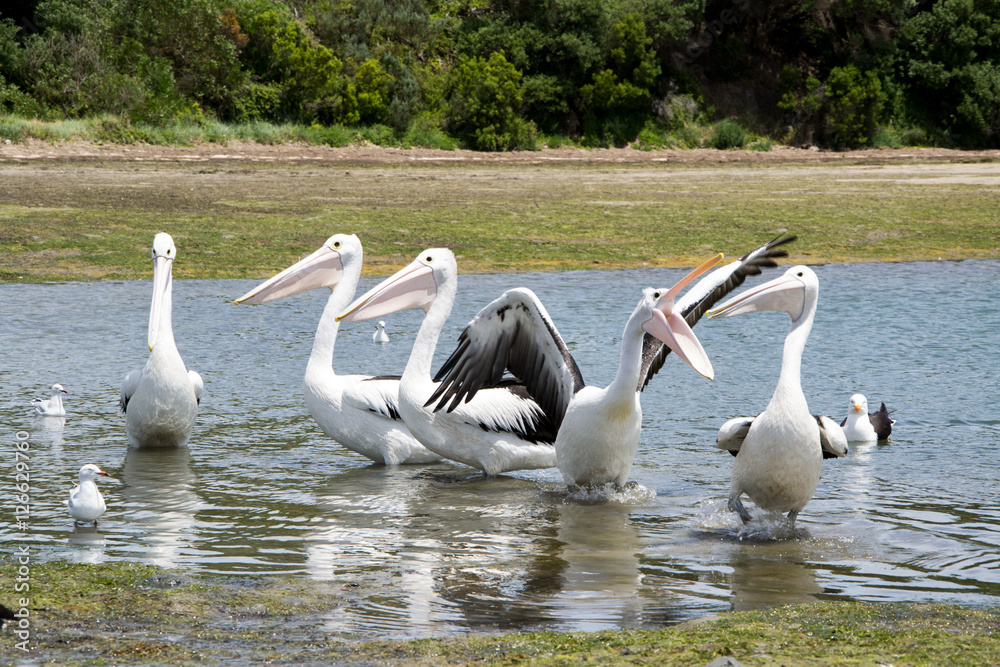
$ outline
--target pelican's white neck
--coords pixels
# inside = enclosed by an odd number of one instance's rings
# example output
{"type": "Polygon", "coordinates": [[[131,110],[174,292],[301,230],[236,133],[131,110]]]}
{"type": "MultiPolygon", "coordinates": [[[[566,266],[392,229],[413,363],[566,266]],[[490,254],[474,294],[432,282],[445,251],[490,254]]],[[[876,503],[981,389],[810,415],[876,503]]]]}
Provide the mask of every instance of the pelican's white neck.
{"type": "Polygon", "coordinates": [[[157,328],[156,341],[152,353],[162,352],[167,353],[177,350],[172,327],[172,275],[168,274],[166,285],[164,289],[160,307],[160,313],[157,328]]]}
{"type": "Polygon", "coordinates": [[[361,261],[345,263],[343,276],[340,280],[332,289],[317,328],[314,342],[307,366],[307,375],[314,373],[336,373],[333,369],[333,358],[336,339],[340,325],[336,318],[353,300],[360,277],[360,269],[361,261]]]}
{"type": "Polygon", "coordinates": [[[636,309],[627,322],[622,337],[619,366],[615,378],[606,390],[609,396],[619,397],[625,400],[632,400],[637,391],[642,360],[642,342],[644,333],[641,327],[641,316],[636,309]]]}
{"type": "Polygon", "coordinates": [[[793,321],[784,343],[781,368],[777,387],[772,400],[800,400],[805,405],[805,399],[801,384],[801,367],[802,357],[813,323],[816,310],[816,301],[813,297],[805,306],[799,318],[793,321]]]}
{"type": "Polygon", "coordinates": [[[436,294],[430,306],[426,311],[424,319],[419,330],[403,375],[404,382],[410,379],[431,379],[433,359],[440,334],[450,314],[457,291],[457,276],[452,276],[438,282],[436,294]]]}

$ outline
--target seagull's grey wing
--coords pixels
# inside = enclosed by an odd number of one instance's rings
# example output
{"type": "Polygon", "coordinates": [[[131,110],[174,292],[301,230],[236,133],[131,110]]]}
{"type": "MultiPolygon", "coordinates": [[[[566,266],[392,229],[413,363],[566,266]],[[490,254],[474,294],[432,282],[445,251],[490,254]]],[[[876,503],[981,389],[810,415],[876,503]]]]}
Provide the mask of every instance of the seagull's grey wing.
{"type": "MultiPolygon", "coordinates": [[[[777,266],[776,258],[787,257],[788,253],[782,246],[795,240],[796,236],[779,236],[764,245],[744,255],[740,259],[714,270],[700,280],[682,297],[676,301],[676,309],[685,319],[689,326],[694,327],[704,314],[729,293],[738,287],[750,276],[761,274],[763,269],[777,266]]],[[[654,375],[661,369],[671,350],[659,340],[646,333],[643,338],[643,353],[640,377],[640,390],[645,388],[654,375]]]]}
{"type": "Polygon", "coordinates": [[[507,370],[522,382],[530,395],[558,430],[572,395],[585,386],[579,368],[537,296],[527,288],[510,289],[481,310],[460,335],[457,346],[433,379],[440,383],[424,406],[429,406],[436,402],[435,411],[442,409],[450,399],[449,411],[454,410],[461,402],[471,400],[480,389],[498,386],[507,370]]]}
{"type": "Polygon", "coordinates": [[[870,421],[876,433],[878,440],[887,440],[891,434],[892,430],[892,425],[896,422],[888,416],[891,414],[888,410],[884,402],[883,402],[879,411],[874,413],[869,414],[870,421]]]}

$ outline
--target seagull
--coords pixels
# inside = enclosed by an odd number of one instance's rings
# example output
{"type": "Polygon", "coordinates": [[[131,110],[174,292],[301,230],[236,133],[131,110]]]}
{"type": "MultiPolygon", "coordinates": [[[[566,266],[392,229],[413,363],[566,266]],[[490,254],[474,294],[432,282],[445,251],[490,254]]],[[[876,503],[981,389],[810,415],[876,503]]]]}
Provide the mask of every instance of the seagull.
{"type": "Polygon", "coordinates": [[[385,330],[385,325],[384,321],[379,321],[373,334],[372,341],[378,343],[385,343],[389,342],[389,338],[385,330]]]}
{"type": "Polygon", "coordinates": [[[310,413],[325,433],[345,447],[378,463],[386,465],[436,462],[441,458],[429,451],[412,436],[400,416],[398,407],[399,377],[355,374],[341,375],[333,370],[334,347],[339,329],[335,316],[353,299],[363,264],[362,244],[356,235],[337,234],[329,238],[317,251],[241,296],[235,303],[262,304],[316,288],[327,288],[331,291],[318,326],[304,380],[305,403],[310,413]]]}
{"type": "Polygon", "coordinates": [[[535,293],[523,288],[510,290],[480,311],[460,336],[457,347],[435,377],[440,382],[426,404],[437,402],[434,411],[441,410],[450,399],[450,410],[473,398],[482,387],[498,384],[506,370],[525,383],[526,388],[558,429],[555,442],[557,465],[569,487],[602,487],[608,484],[620,489],[628,479],[640,436],[642,417],[640,393],[672,350],[704,377],[713,378],[713,368],[691,328],[708,308],[750,276],[761,273],[761,267],[775,266],[773,259],[787,254],[780,246],[794,239],[780,237],[705,276],[674,305],[679,292],[722,259],[721,254],[703,263],[668,290],[647,288],[627,322],[622,336],[619,367],[613,382],[605,388],[586,385],[578,366],[535,293]]]}
{"type": "Polygon", "coordinates": [[[189,439],[203,391],[203,380],[197,372],[187,370],[176,346],[172,328],[172,264],[177,252],[171,235],[159,232],[154,238],[152,249],[153,270],[153,293],[148,325],[147,340],[150,354],[144,368],[131,371],[124,378],[120,398],[120,408],[126,416],[126,431],[130,447],[172,447],[185,445],[189,439]]]}
{"type": "Polygon", "coordinates": [[[75,523],[88,523],[92,522],[96,527],[98,518],[106,512],[106,503],[95,482],[95,476],[107,476],[107,473],[94,464],[87,464],[81,467],[79,475],[79,484],[72,489],[67,500],[67,506],[70,514],[73,518],[75,523]]]}
{"type": "Polygon", "coordinates": [[[475,399],[449,412],[435,412],[423,406],[437,386],[431,377],[431,366],[438,339],[451,310],[457,291],[457,264],[453,252],[444,248],[432,248],[424,251],[411,263],[358,298],[336,317],[338,321],[363,321],[411,308],[421,308],[425,314],[399,385],[399,412],[410,431],[426,448],[445,458],[478,468],[488,477],[515,470],[547,468],[555,465],[555,428],[539,406],[528,395],[523,384],[508,380],[499,386],[481,390],[475,399]]]}
{"type": "Polygon", "coordinates": [[[855,394],[850,397],[848,415],[841,423],[847,440],[853,442],[867,442],[887,440],[891,433],[895,421],[889,417],[890,413],[883,402],[879,411],[872,413],[868,413],[868,406],[866,397],[861,394],[855,394]]]}
{"type": "Polygon", "coordinates": [[[736,452],[730,485],[729,506],[746,523],[752,519],[739,497],[744,493],[763,510],[785,512],[791,525],[813,495],[818,484],[824,452],[834,457],[844,457],[847,452],[847,440],[839,426],[830,418],[817,418],[810,413],[801,385],[800,371],[802,354],[814,321],[820,284],[815,273],[804,265],[789,268],[783,276],[746,291],[708,312],[709,318],[724,317],[769,310],[787,312],[792,318],[791,329],[786,337],[778,383],[766,410],[754,418],[739,418],[727,421],[720,430],[717,440],[718,447],[736,452]]]}
{"type": "Polygon", "coordinates": [[[50,398],[47,400],[40,398],[33,398],[31,402],[35,409],[38,415],[60,417],[67,415],[63,402],[61,394],[68,393],[61,384],[56,383],[52,385],[50,398]]]}

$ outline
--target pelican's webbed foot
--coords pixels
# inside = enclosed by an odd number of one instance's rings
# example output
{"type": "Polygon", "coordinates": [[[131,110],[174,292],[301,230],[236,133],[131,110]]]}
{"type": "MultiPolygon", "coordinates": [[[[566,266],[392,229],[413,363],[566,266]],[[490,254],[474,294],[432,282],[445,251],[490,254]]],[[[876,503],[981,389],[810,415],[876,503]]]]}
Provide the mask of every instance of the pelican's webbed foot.
{"type": "Polygon", "coordinates": [[[745,525],[751,521],[751,516],[742,503],[738,495],[729,499],[728,508],[732,511],[736,511],[745,525]]]}

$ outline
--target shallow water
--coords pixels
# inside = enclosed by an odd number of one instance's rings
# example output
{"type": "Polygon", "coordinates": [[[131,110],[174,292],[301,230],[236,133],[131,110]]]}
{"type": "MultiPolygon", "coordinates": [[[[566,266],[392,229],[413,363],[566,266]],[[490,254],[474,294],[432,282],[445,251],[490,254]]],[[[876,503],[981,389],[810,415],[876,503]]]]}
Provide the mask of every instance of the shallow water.
{"type": "MultiPolygon", "coordinates": [[[[30,433],[31,513],[25,536],[13,521],[13,490],[4,494],[8,521],[0,525],[0,540],[30,544],[34,558],[80,561],[139,560],[191,573],[292,574],[338,583],[350,601],[329,614],[328,629],[368,636],[412,637],[540,627],[563,630],[658,626],[714,612],[815,600],[940,601],[992,606],[1000,600],[1000,513],[996,503],[1000,310],[993,306],[1000,262],[962,262],[819,266],[820,307],[803,362],[803,385],[812,410],[843,419],[850,394],[863,392],[874,410],[884,399],[898,420],[889,444],[853,445],[847,459],[825,461],[819,489],[798,520],[801,537],[775,540],[746,529],[725,508],[732,457],[714,447],[715,430],[727,418],[762,411],[776,382],[787,315],[768,313],[699,323],[696,330],[717,371],[711,383],[672,357],[643,394],[644,428],[632,477],[639,487],[603,503],[567,497],[556,470],[522,472],[487,480],[458,464],[381,468],[329,441],[302,406],[301,381],[325,295],[318,291],[261,307],[234,306],[231,300],[257,283],[249,281],[175,281],[174,330],[185,362],[204,376],[206,388],[190,448],[172,452],[127,451],[118,395],[123,374],[144,364],[150,281],[0,286],[0,380],[5,391],[0,408],[8,483],[12,486],[16,433],[30,433]],[[110,507],[97,528],[73,527],[64,502],[83,463],[98,463],[116,479],[99,481],[110,507]],[[56,381],[68,388],[66,419],[33,417],[29,401],[56,381]]],[[[438,352],[438,363],[476,310],[508,287],[525,285],[538,292],[591,384],[607,384],[615,373],[620,333],[644,286],[669,286],[683,274],[680,270],[462,276],[456,306],[438,352]]],[[[344,325],[334,362],[339,372],[399,373],[421,316],[411,311],[387,318],[390,344],[372,344],[373,325],[344,325]]]]}

